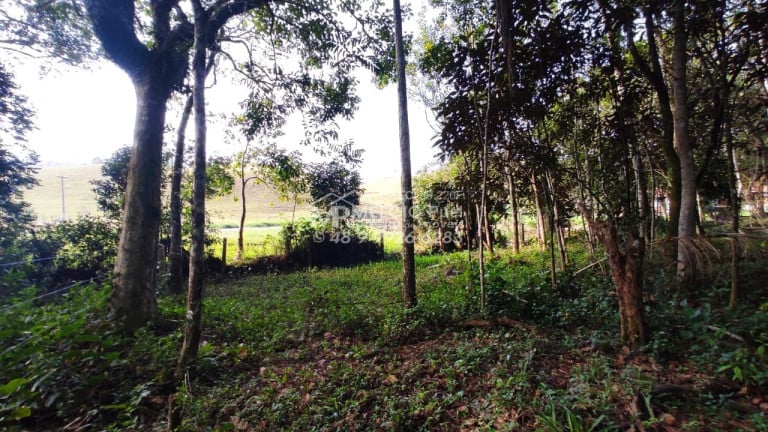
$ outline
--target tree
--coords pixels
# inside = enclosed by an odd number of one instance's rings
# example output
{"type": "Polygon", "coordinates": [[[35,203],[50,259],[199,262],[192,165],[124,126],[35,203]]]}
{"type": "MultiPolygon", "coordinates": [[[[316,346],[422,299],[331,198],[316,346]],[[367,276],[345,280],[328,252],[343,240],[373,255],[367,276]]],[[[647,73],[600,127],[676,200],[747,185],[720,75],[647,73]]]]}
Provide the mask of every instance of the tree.
{"type": "Polygon", "coordinates": [[[307,169],[307,183],[313,206],[322,211],[329,212],[335,209],[347,209],[342,211],[347,215],[351,213],[352,209],[360,203],[360,197],[363,191],[361,188],[362,182],[359,172],[334,160],[330,162],[309,165],[307,169]]]}
{"type": "Polygon", "coordinates": [[[114,152],[102,165],[100,170],[103,178],[98,180],[92,180],[90,183],[95,186],[92,191],[96,194],[97,205],[105,214],[109,219],[120,221],[124,204],[125,193],[127,185],[127,174],[131,151],[130,146],[123,146],[114,152]]]}
{"type": "Polygon", "coordinates": [[[672,90],[673,102],[674,137],[675,147],[680,161],[681,183],[681,203],[678,230],[677,279],[679,284],[685,284],[690,281],[692,269],[692,256],[689,243],[695,234],[697,209],[696,190],[696,175],[692,144],[689,131],[688,90],[687,82],[688,78],[686,73],[688,60],[687,50],[688,34],[686,23],[686,1],[679,0],[671,3],[671,12],[673,24],[673,43],[671,59],[671,73],[670,78],[672,90]]]}
{"type": "Polygon", "coordinates": [[[192,0],[194,15],[194,51],[192,68],[194,77],[193,104],[195,123],[195,152],[192,215],[192,229],[190,253],[190,272],[184,330],[184,338],[175,373],[176,379],[181,379],[188,363],[197,356],[201,337],[204,278],[203,265],[205,257],[205,224],[206,172],[206,155],[207,133],[205,95],[208,25],[211,17],[203,7],[200,0],[192,0]]]}
{"type": "Polygon", "coordinates": [[[264,179],[254,172],[258,169],[253,162],[256,156],[252,150],[251,146],[252,142],[249,140],[246,144],[243,150],[236,155],[232,168],[239,181],[241,211],[238,232],[237,249],[236,260],[239,261],[243,259],[244,253],[244,229],[247,210],[246,189],[249,183],[254,182],[263,183],[264,179]]]}
{"type": "MultiPolygon", "coordinates": [[[[147,46],[140,40],[135,28],[136,17],[136,4],[131,0],[106,1],[102,0],[86,0],[85,5],[96,36],[100,41],[108,58],[126,72],[132,80],[136,93],[137,105],[133,148],[129,167],[121,234],[115,266],[113,285],[109,306],[110,313],[131,332],[156,316],[157,309],[155,296],[156,282],[156,255],[161,209],[161,197],[160,193],[163,137],[167,101],[174,89],[181,85],[187,66],[187,53],[192,41],[192,25],[185,20],[171,26],[171,12],[177,1],[150,1],[149,8],[151,23],[151,43],[147,46]]],[[[235,11],[218,10],[222,26],[235,11]]]]}
{"type": "Polygon", "coordinates": [[[35,175],[37,171],[35,167],[37,160],[35,153],[27,152],[24,146],[27,131],[33,127],[31,120],[33,113],[28,107],[25,98],[17,93],[18,88],[13,81],[13,76],[5,70],[5,66],[0,62],[0,254],[5,255],[14,240],[33,218],[29,211],[29,204],[23,201],[23,191],[38,184],[35,175]]]}
{"type": "Polygon", "coordinates": [[[402,25],[402,12],[399,0],[393,0],[395,31],[395,39],[397,70],[398,114],[399,124],[401,165],[402,226],[403,236],[402,258],[403,272],[403,302],[406,307],[414,307],[417,301],[416,294],[415,264],[414,257],[414,246],[415,242],[413,220],[413,190],[411,177],[410,140],[408,121],[405,56],[402,25]]]}
{"type": "MultiPolygon", "coordinates": [[[[127,329],[134,329],[153,317],[156,313],[154,261],[159,223],[161,151],[167,101],[172,93],[182,85],[193,40],[194,27],[180,6],[180,0],[151,0],[145,9],[148,21],[146,26],[137,27],[136,3],[130,0],[109,1],[103,0],[86,0],[85,5],[96,36],[100,41],[108,57],[129,75],[136,89],[137,107],[133,152],[129,169],[125,210],[109,312],[121,320],[127,329]],[[148,30],[146,38],[137,32],[140,27],[148,30]]],[[[335,33],[345,29],[334,13],[314,4],[303,4],[297,7],[273,3],[266,0],[221,0],[202,6],[206,17],[205,46],[215,48],[220,31],[231,19],[256,9],[262,12],[256,19],[279,24],[253,27],[255,34],[272,32],[287,36],[285,45],[277,51],[283,52],[291,45],[303,45],[308,55],[301,57],[304,67],[298,75],[299,79],[291,81],[297,89],[303,85],[313,90],[324,101],[341,103],[328,105],[315,113],[320,120],[333,118],[336,113],[351,115],[350,106],[338,97],[354,89],[349,78],[344,79],[352,61],[367,61],[369,65],[378,65],[364,51],[371,46],[371,39],[363,26],[372,26],[376,5],[362,18],[356,16],[354,8],[338,7],[353,16],[354,23],[358,25],[356,32],[347,31],[343,37],[335,33]],[[348,54],[346,62],[336,62],[339,71],[344,68],[344,74],[338,73],[335,77],[342,90],[311,78],[306,69],[322,69],[322,62],[336,60],[337,53],[348,54]]],[[[247,68],[258,70],[260,66],[248,63],[247,68]]],[[[295,91],[296,97],[305,96],[295,91]]]]}

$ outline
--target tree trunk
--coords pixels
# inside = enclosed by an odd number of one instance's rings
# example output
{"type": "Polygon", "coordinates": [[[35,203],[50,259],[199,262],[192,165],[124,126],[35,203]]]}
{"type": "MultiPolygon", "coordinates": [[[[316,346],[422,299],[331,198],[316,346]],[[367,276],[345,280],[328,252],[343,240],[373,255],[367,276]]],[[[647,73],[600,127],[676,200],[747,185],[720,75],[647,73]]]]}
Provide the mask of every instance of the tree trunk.
{"type": "Polygon", "coordinates": [[[405,307],[413,307],[417,304],[416,291],[414,247],[415,243],[413,221],[413,194],[411,174],[410,148],[405,67],[405,55],[403,45],[402,22],[400,0],[393,0],[397,65],[398,115],[399,121],[401,164],[402,220],[403,240],[402,254],[403,276],[403,289],[402,296],[405,307]]]}
{"type": "Polygon", "coordinates": [[[536,175],[532,173],[531,176],[531,185],[533,189],[534,201],[536,210],[537,224],[537,234],[539,245],[542,251],[546,249],[547,237],[547,230],[549,222],[545,209],[545,197],[536,175]]]}
{"type": "MultiPolygon", "coordinates": [[[[133,150],[129,166],[121,233],[114,270],[114,278],[109,307],[110,315],[122,322],[127,331],[133,331],[156,317],[157,310],[156,297],[156,258],[161,210],[162,145],[167,101],[170,91],[162,86],[163,80],[150,76],[145,83],[135,83],[137,103],[133,150]]],[[[152,69],[152,73],[161,73],[156,69],[152,69]]]]}
{"type": "Polygon", "coordinates": [[[482,205],[476,205],[476,213],[478,220],[477,229],[478,251],[478,264],[479,274],[480,296],[479,302],[480,304],[480,312],[484,311],[486,300],[485,273],[484,247],[483,232],[483,226],[482,205]]]}
{"type": "Polygon", "coordinates": [[[185,103],[178,128],[177,135],[170,194],[170,238],[169,265],[170,269],[169,282],[169,292],[176,294],[182,294],[184,285],[183,268],[182,227],[181,216],[182,212],[181,185],[184,167],[185,135],[188,122],[193,107],[193,96],[189,95],[185,103]]]}
{"type": "Polygon", "coordinates": [[[740,285],[740,274],[739,267],[741,250],[740,252],[738,235],[740,230],[740,218],[741,204],[737,178],[736,155],[733,143],[732,128],[732,115],[729,104],[726,99],[725,110],[725,136],[729,191],[729,201],[731,213],[731,229],[734,237],[731,244],[731,283],[729,303],[729,309],[733,310],[738,306],[741,288],[740,285]]]}
{"type": "MultiPolygon", "coordinates": [[[[678,230],[681,199],[681,184],[680,160],[675,149],[674,132],[674,120],[668,88],[662,70],[660,56],[656,38],[657,28],[652,11],[647,6],[644,10],[646,35],[648,44],[648,51],[649,65],[644,62],[633,41],[633,31],[630,23],[625,23],[625,29],[629,43],[630,50],[636,62],[643,73],[654,88],[659,102],[659,111],[661,116],[662,132],[662,145],[669,174],[669,223],[667,229],[667,239],[676,239],[678,235],[678,230]]],[[[676,246],[675,242],[670,241],[665,249],[665,255],[671,264],[676,258],[676,246]]],[[[656,191],[654,187],[654,203],[656,191]]]]}
{"type": "Polygon", "coordinates": [[[513,176],[509,168],[507,173],[508,181],[509,195],[513,224],[513,251],[516,255],[520,253],[520,243],[519,220],[519,214],[516,189],[513,176]]]}
{"type": "Polygon", "coordinates": [[[199,1],[192,1],[194,7],[195,15],[195,39],[193,63],[194,87],[195,138],[196,136],[195,153],[192,219],[192,231],[190,253],[190,271],[184,335],[184,339],[176,370],[176,377],[181,378],[186,368],[187,364],[197,356],[201,335],[204,277],[205,207],[206,177],[206,140],[207,134],[205,106],[205,95],[206,31],[208,18],[199,1]]]}
{"type": "Polygon", "coordinates": [[[696,224],[696,174],[694,162],[692,145],[689,134],[689,123],[688,96],[686,75],[687,65],[687,32],[685,26],[685,4],[683,0],[671,3],[673,27],[672,70],[671,79],[674,101],[674,142],[680,162],[681,182],[680,218],[678,225],[677,280],[682,288],[691,279],[692,263],[687,244],[695,234],[696,224]]]}
{"type": "MultiPolygon", "coordinates": [[[[241,212],[238,231],[236,261],[242,261],[244,257],[244,227],[246,216],[247,207],[246,204],[246,191],[247,181],[241,181],[241,212]]],[[[286,255],[287,253],[290,251],[286,251],[286,255]]],[[[241,174],[241,179],[243,178],[241,174]]]]}
{"type": "Polygon", "coordinates": [[[619,242],[615,222],[611,220],[600,223],[596,222],[590,211],[580,204],[580,210],[605,248],[613,282],[615,286],[619,305],[620,325],[620,342],[626,344],[632,348],[636,348],[646,343],[646,336],[643,310],[642,289],[642,272],[644,256],[644,246],[642,237],[638,236],[636,230],[630,230],[622,251],[619,242]]]}

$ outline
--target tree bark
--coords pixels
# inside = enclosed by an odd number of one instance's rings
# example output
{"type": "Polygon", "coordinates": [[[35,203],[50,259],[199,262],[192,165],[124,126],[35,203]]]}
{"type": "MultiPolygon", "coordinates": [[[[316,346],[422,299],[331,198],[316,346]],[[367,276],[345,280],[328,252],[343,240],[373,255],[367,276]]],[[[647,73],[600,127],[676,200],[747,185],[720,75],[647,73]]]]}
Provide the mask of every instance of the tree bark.
{"type": "Polygon", "coordinates": [[[181,378],[188,363],[197,356],[201,335],[204,277],[205,209],[206,175],[206,145],[207,131],[205,105],[205,83],[206,45],[208,17],[199,0],[193,0],[195,28],[195,38],[193,64],[194,84],[195,144],[194,184],[193,189],[192,230],[190,253],[190,271],[184,335],[184,339],[176,370],[176,377],[181,378]]]}
{"type": "Polygon", "coordinates": [[[404,305],[409,308],[413,307],[417,304],[416,288],[414,246],[415,242],[413,220],[413,194],[411,173],[410,142],[408,118],[404,47],[403,46],[402,15],[400,0],[393,0],[395,31],[395,41],[397,65],[398,116],[399,120],[401,165],[402,220],[403,240],[402,254],[403,276],[403,290],[402,294],[404,305]]]}
{"type": "Polygon", "coordinates": [[[170,194],[170,226],[169,265],[170,269],[169,282],[169,292],[179,294],[183,292],[184,283],[183,272],[182,222],[181,217],[182,212],[181,185],[184,166],[185,136],[189,118],[192,112],[193,96],[189,95],[185,102],[180,122],[178,126],[170,194]]]}
{"type": "MultiPolygon", "coordinates": [[[[241,212],[238,230],[236,261],[242,261],[244,257],[244,227],[246,216],[247,209],[246,200],[246,192],[247,180],[241,180],[241,212]]],[[[242,175],[245,173],[241,172],[241,179],[243,179],[242,175]]],[[[286,254],[290,251],[286,250],[286,254]]]]}
{"type": "Polygon", "coordinates": [[[540,184],[538,183],[538,179],[535,173],[531,173],[531,185],[533,190],[534,200],[536,210],[537,224],[537,237],[541,250],[545,250],[547,241],[547,232],[549,223],[549,219],[546,213],[544,204],[546,200],[540,184]]]}
{"type": "Polygon", "coordinates": [[[731,229],[734,237],[731,244],[731,282],[729,304],[729,309],[733,310],[738,306],[741,288],[740,279],[740,254],[741,254],[738,236],[740,229],[740,218],[741,204],[737,178],[736,155],[731,131],[732,123],[732,113],[730,109],[730,105],[726,99],[725,110],[725,136],[729,191],[729,202],[731,209],[731,229]]]}

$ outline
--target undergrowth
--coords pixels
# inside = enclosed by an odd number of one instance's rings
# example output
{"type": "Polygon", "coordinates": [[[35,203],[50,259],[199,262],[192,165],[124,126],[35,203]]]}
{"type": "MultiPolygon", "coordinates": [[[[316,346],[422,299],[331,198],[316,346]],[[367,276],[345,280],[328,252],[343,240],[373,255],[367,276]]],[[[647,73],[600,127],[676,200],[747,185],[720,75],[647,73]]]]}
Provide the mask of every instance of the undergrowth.
{"type": "MultiPolygon", "coordinates": [[[[0,312],[0,426],[14,430],[40,430],[81,428],[163,430],[170,393],[183,413],[183,430],[480,430],[603,431],[642,426],[647,430],[662,430],[664,425],[690,430],[758,430],[766,423],[762,409],[750,403],[766,389],[765,345],[768,340],[768,300],[764,292],[765,272],[758,263],[743,263],[746,280],[742,305],[732,312],[723,307],[728,286],[717,278],[691,301],[665,288],[663,272],[647,271],[645,305],[652,341],[640,351],[630,351],[617,342],[617,305],[608,279],[597,266],[581,272],[558,272],[556,286],[552,286],[546,253],[529,250],[518,256],[503,250],[488,259],[484,277],[488,303],[481,309],[476,256],[470,265],[466,252],[417,258],[418,306],[407,310],[401,306],[402,272],[399,261],[391,260],[356,267],[275,275],[245,276],[208,286],[204,307],[203,342],[189,379],[177,384],[169,379],[180,344],[184,298],[160,297],[161,321],[133,336],[116,331],[105,318],[108,286],[88,286],[45,305],[33,300],[34,290],[28,289],[0,312]],[[675,384],[684,396],[659,392],[658,385],[675,384]],[[741,410],[736,417],[722,414],[733,409],[741,410]]],[[[585,252],[573,251],[569,269],[581,269],[588,264],[585,252]]]]}

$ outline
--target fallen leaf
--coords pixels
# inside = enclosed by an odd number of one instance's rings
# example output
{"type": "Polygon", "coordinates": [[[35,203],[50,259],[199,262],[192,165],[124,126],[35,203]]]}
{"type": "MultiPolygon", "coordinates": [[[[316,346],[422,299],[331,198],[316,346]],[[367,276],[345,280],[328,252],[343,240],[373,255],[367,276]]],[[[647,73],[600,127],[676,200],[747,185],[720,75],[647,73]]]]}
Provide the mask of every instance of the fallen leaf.
{"type": "Polygon", "coordinates": [[[671,426],[675,424],[676,422],[676,418],[670,414],[666,413],[665,413],[661,416],[661,420],[666,424],[671,426]]]}

